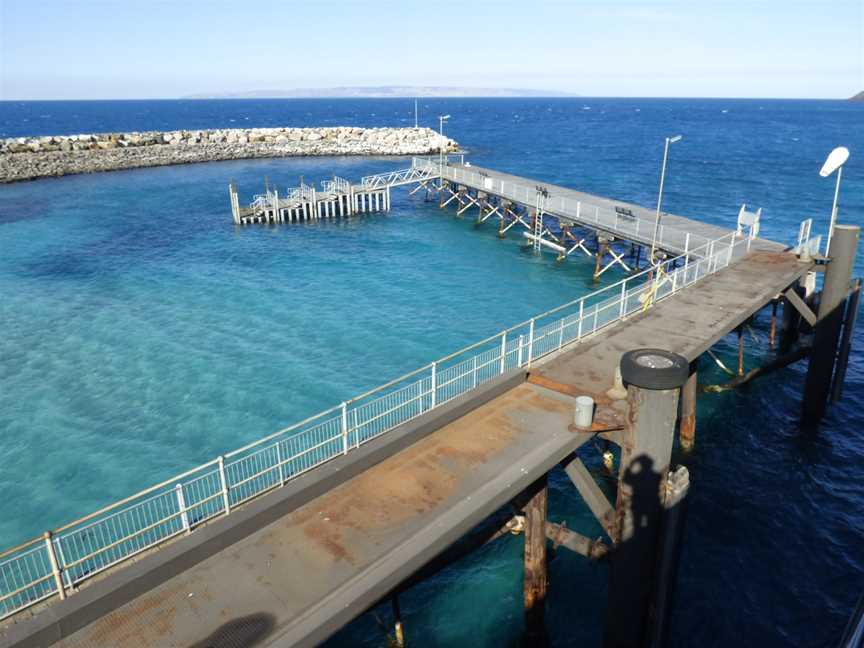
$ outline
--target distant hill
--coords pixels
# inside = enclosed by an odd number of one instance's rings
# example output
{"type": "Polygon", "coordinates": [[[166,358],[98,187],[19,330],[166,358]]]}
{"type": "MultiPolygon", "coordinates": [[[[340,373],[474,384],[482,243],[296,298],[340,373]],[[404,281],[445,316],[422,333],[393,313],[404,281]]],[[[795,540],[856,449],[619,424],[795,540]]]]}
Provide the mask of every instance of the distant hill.
{"type": "Polygon", "coordinates": [[[864,101],[864,90],[849,98],[850,101],[864,101]]]}
{"type": "Polygon", "coordinates": [[[370,87],[301,88],[287,90],[269,89],[241,92],[210,93],[190,95],[182,98],[187,99],[235,99],[258,98],[401,98],[428,97],[563,97],[575,95],[557,91],[530,89],[458,87],[440,86],[378,86],[370,87]]]}

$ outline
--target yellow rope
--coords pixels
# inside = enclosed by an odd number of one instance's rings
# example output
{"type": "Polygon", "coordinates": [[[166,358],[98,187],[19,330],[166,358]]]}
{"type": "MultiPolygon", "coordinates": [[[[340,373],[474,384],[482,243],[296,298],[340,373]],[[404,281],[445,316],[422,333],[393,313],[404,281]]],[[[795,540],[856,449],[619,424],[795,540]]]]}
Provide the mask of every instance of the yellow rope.
{"type": "Polygon", "coordinates": [[[656,273],[649,289],[640,296],[639,299],[642,304],[642,312],[646,311],[653,304],[656,299],[656,294],[660,287],[668,278],[662,265],[658,265],[656,269],[656,273]]]}

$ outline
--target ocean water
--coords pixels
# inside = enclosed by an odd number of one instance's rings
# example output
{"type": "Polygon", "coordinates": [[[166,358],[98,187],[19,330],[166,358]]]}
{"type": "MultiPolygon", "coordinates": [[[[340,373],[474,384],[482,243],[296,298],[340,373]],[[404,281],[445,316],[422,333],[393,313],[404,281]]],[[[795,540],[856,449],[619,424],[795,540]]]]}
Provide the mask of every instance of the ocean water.
{"type": "MultiPolygon", "coordinates": [[[[0,187],[0,494],[0,545],[11,545],[307,416],[513,323],[592,290],[589,260],[531,255],[514,235],[500,242],[491,223],[479,228],[403,190],[394,192],[392,212],[339,222],[235,229],[230,222],[226,185],[233,178],[245,200],[262,187],[264,176],[281,187],[337,175],[350,178],[400,167],[405,160],[379,158],[323,158],[224,162],[60,178],[0,187]]],[[[678,459],[689,467],[693,484],[670,640],[673,645],[833,646],[864,587],[863,334],[855,338],[844,401],[832,410],[817,437],[803,437],[796,428],[805,365],[794,366],[734,393],[700,396],[697,450],[678,459]]],[[[832,147],[845,144],[853,152],[844,173],[839,221],[861,224],[864,208],[864,106],[841,101],[580,99],[420,100],[420,123],[437,127],[436,114],[452,114],[447,133],[463,144],[472,162],[650,206],[655,202],[664,135],[684,134],[672,148],[663,207],[733,228],[740,203],[763,208],[763,235],[792,243],[801,219],[813,217],[815,231],[825,232],[835,185],[817,174],[832,147]]],[[[247,101],[0,102],[0,136],[101,131],[289,125],[413,125],[413,100],[251,100],[247,101]]],[[[415,646],[516,646],[521,630],[521,538],[504,538],[414,588],[401,598],[407,637],[415,646]]],[[[554,645],[591,645],[599,642],[605,605],[606,569],[561,550],[552,558],[548,622],[554,645]]],[[[384,646],[390,608],[384,605],[350,624],[329,642],[335,646],[384,646]]],[[[564,478],[553,475],[550,515],[592,536],[600,531],[564,478]]],[[[769,355],[764,315],[748,335],[748,368],[769,355]]],[[[703,380],[718,383],[724,376],[711,362],[704,362],[703,380]]],[[[717,346],[722,356],[732,358],[733,339],[717,346]]]]}

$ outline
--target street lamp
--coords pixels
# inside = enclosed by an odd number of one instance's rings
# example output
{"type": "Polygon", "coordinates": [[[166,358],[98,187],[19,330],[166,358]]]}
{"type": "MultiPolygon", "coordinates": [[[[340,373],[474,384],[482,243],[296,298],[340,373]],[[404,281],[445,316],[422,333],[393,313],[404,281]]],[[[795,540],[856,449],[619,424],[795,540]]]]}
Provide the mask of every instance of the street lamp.
{"type": "Polygon", "coordinates": [[[444,122],[450,118],[450,114],[446,115],[439,115],[439,164],[440,186],[443,187],[443,176],[444,154],[444,145],[445,145],[443,133],[443,128],[444,122]]]}
{"type": "Polygon", "coordinates": [[[682,135],[678,135],[671,137],[665,137],[665,143],[663,160],[661,172],[658,201],[656,210],[655,225],[652,240],[652,245],[650,255],[650,261],[652,265],[656,262],[655,258],[656,242],[660,224],[661,208],[666,169],[668,154],[670,144],[676,143],[682,139],[682,135]]]}
{"type": "Polygon", "coordinates": [[[820,172],[820,177],[828,177],[837,170],[837,178],[830,220],[830,224],[825,253],[828,256],[836,219],[838,204],[839,192],[843,166],[848,159],[849,155],[849,150],[845,147],[835,147],[828,156],[820,172]]]}

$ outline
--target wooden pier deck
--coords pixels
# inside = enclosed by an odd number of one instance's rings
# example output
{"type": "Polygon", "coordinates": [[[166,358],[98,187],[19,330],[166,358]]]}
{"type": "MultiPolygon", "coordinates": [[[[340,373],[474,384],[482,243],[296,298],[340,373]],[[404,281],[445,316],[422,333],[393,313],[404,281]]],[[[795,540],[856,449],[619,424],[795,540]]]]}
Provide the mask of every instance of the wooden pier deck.
{"type": "MultiPolygon", "coordinates": [[[[52,644],[68,648],[120,645],[131,647],[218,645],[216,638],[244,636],[247,643],[262,646],[315,645],[379,600],[462,535],[584,444],[593,435],[571,431],[575,394],[593,394],[599,406],[597,419],[610,428],[620,425],[625,413],[605,396],[622,353],[643,346],[664,348],[694,359],[814,267],[791,254],[760,249],[712,276],[663,300],[649,310],[612,325],[582,343],[568,347],[524,372],[516,372],[440,411],[434,410],[412,423],[414,431],[401,448],[380,449],[383,454],[353,476],[294,506],[280,490],[261,497],[249,506],[283,511],[259,522],[244,510],[217,521],[128,568],[86,587],[81,592],[22,622],[0,626],[0,644],[20,647],[52,644]],[[217,546],[206,555],[184,554],[184,548],[209,532],[217,546]],[[245,523],[249,527],[244,535],[227,529],[245,523]],[[137,569],[140,573],[137,582],[125,573],[137,569]],[[163,555],[173,551],[173,563],[163,555]]],[[[318,469],[332,476],[348,468],[330,463],[318,469]]],[[[375,442],[390,443],[386,434],[375,442]]]]}

